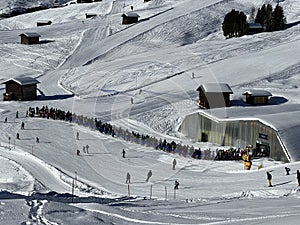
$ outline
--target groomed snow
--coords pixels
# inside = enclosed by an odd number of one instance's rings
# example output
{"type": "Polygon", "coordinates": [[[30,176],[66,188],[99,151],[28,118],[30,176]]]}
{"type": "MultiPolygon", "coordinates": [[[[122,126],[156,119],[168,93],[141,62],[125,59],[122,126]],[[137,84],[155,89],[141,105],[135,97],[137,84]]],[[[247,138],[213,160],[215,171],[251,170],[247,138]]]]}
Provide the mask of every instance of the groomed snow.
{"type": "MultiPolygon", "coordinates": [[[[297,185],[296,172],[300,167],[298,162],[286,164],[268,159],[254,159],[251,171],[245,171],[242,162],[228,161],[198,160],[176,154],[171,154],[102,134],[89,128],[72,123],[37,118],[25,117],[27,108],[47,105],[93,118],[97,118],[128,130],[199,147],[215,150],[219,147],[213,144],[195,143],[178,132],[178,128],[185,115],[198,111],[196,100],[198,96],[196,89],[204,82],[225,82],[231,86],[235,102],[241,102],[242,92],[251,89],[268,90],[276,99],[276,104],[265,107],[247,107],[237,104],[225,112],[221,110],[219,117],[238,118],[256,118],[264,121],[279,131],[288,148],[299,154],[295,146],[299,146],[299,101],[300,12],[297,0],[284,1],[280,3],[284,8],[290,28],[283,31],[246,36],[236,39],[225,40],[220,29],[224,15],[233,8],[249,13],[252,6],[260,7],[265,1],[237,0],[233,1],[221,0],[153,0],[147,3],[140,0],[105,0],[101,2],[88,4],[73,4],[0,20],[0,81],[19,76],[33,76],[41,82],[38,86],[38,101],[0,102],[0,120],[8,119],[8,123],[0,122],[0,176],[0,220],[7,224],[109,224],[283,224],[296,224],[299,219],[298,207],[299,189],[297,185]],[[19,33],[34,32],[41,34],[41,45],[20,45],[19,33]],[[131,11],[131,5],[140,16],[141,22],[134,25],[121,25],[121,14],[131,11]],[[50,26],[36,27],[36,21],[45,19],[53,21],[50,26]],[[81,149],[88,144],[91,154],[76,155],[76,149],[81,149]],[[273,178],[273,188],[267,187],[266,171],[271,171],[273,178]],[[130,194],[132,198],[128,198],[128,186],[125,181],[127,171],[131,174],[130,194]],[[176,179],[180,182],[179,190],[174,194],[173,186],[176,179]],[[85,20],[85,13],[96,13],[97,17],[85,20]],[[144,181],[150,168],[153,173],[149,183],[144,181]],[[73,183],[75,198],[72,205],[70,196],[73,183]],[[286,176],[284,166],[291,167],[291,175],[286,176]],[[174,157],[177,161],[176,171],[171,169],[174,157]],[[126,149],[126,158],[122,158],[121,150],[126,149]],[[20,129],[21,122],[25,122],[25,130],[20,129]],[[76,140],[75,135],[78,130],[81,139],[76,140]],[[20,135],[20,140],[15,139],[17,131],[20,135]],[[40,138],[40,143],[35,143],[36,136],[40,138]],[[20,118],[14,118],[17,110],[20,118]]],[[[0,8],[7,10],[8,1],[1,1],[0,8]]],[[[25,9],[40,1],[26,1],[25,9]]],[[[21,1],[10,1],[17,6],[21,1]]]]}

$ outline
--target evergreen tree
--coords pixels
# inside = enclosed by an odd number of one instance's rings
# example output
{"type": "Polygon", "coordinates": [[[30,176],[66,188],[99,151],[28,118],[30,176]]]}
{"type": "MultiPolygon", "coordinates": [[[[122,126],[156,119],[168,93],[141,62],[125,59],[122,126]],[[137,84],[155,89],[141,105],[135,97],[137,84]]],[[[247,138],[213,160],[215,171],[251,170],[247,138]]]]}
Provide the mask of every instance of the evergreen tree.
{"type": "Polygon", "coordinates": [[[268,4],[266,8],[266,12],[264,20],[264,24],[266,31],[272,31],[272,18],[273,12],[272,5],[268,4]]]}
{"type": "Polygon", "coordinates": [[[226,38],[236,37],[240,37],[246,34],[247,28],[246,16],[243,12],[235,11],[234,9],[229,13],[227,13],[222,24],[223,33],[226,38]]]}
{"type": "Polygon", "coordinates": [[[271,24],[273,32],[274,31],[283,30],[286,23],[286,20],[284,15],[283,8],[277,4],[272,14],[272,19],[271,24]]]}

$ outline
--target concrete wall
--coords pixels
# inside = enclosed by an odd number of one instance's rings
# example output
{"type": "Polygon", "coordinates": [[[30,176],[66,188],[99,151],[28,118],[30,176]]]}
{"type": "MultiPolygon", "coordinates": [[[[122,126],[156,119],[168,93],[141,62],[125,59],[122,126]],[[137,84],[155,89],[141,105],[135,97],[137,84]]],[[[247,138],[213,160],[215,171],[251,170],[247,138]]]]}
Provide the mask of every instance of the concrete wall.
{"type": "Polygon", "coordinates": [[[291,160],[285,148],[280,141],[277,132],[272,128],[261,122],[257,120],[220,120],[216,118],[210,117],[200,113],[196,113],[186,116],[180,128],[180,132],[181,132],[188,137],[201,142],[209,142],[224,146],[245,147],[243,146],[251,145],[255,147],[257,143],[259,144],[263,144],[270,147],[270,157],[276,160],[279,160],[287,162],[291,160]]]}

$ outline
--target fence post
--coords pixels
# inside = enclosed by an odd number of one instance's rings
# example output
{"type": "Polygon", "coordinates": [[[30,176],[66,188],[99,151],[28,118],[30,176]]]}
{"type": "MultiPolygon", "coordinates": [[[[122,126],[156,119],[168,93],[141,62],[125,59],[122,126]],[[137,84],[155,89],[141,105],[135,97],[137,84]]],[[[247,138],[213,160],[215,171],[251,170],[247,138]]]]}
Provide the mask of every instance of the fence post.
{"type": "Polygon", "coordinates": [[[74,200],[74,184],[75,182],[73,177],[72,182],[72,204],[74,200]]]}
{"type": "Polygon", "coordinates": [[[167,201],[167,187],[165,185],[165,201],[167,201]]]}
{"type": "Polygon", "coordinates": [[[130,186],[128,182],[128,197],[130,197],[130,186]]]}

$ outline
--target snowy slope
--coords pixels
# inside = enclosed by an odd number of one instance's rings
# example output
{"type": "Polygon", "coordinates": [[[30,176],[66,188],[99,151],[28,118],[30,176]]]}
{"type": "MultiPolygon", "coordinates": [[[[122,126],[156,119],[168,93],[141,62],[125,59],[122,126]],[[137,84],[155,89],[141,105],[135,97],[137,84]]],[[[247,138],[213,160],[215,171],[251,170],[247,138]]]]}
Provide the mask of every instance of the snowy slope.
{"type": "Polygon", "coordinates": [[[76,4],[0,20],[0,71],[2,81],[15,76],[33,76],[39,79],[39,100],[29,102],[0,102],[0,114],[3,121],[6,116],[9,123],[0,123],[0,155],[2,176],[0,184],[2,191],[0,195],[1,221],[11,224],[26,222],[31,225],[37,222],[48,224],[109,224],[245,224],[295,224],[299,219],[297,202],[299,195],[295,173],[300,163],[286,164],[268,159],[254,161],[251,171],[245,171],[241,162],[196,160],[176,154],[171,154],[103,135],[93,130],[72,123],[25,117],[25,113],[29,106],[41,106],[46,105],[101,119],[126,129],[195,146],[204,149],[210,147],[213,151],[220,146],[192,142],[178,133],[177,129],[185,115],[198,111],[196,100],[198,94],[195,90],[201,83],[209,81],[220,81],[229,83],[235,92],[234,99],[238,100],[243,90],[254,87],[271,91],[274,95],[289,99],[285,104],[249,110],[245,107],[235,106],[226,114],[232,117],[252,117],[264,119],[280,130],[288,146],[298,146],[299,121],[294,117],[299,110],[299,50],[300,46],[299,5],[297,0],[282,2],[289,23],[295,23],[292,27],[284,31],[247,36],[237,39],[224,40],[220,27],[225,14],[233,8],[249,12],[252,5],[259,7],[266,1],[258,0],[213,0],[153,0],[147,3],[140,1],[108,0],[90,4],[76,4]],[[29,46],[19,44],[19,33],[30,32],[40,32],[42,44],[29,46]],[[134,25],[121,25],[121,15],[131,10],[131,5],[140,16],[141,22],[134,25]],[[75,176],[77,180],[75,185],[76,203],[71,205],[69,196],[58,197],[53,193],[27,198],[33,192],[43,192],[72,193],[72,181],[75,176]],[[137,199],[128,199],[128,186],[124,183],[127,171],[132,174],[131,195],[137,199]],[[53,25],[36,28],[36,20],[51,19],[53,25]],[[266,171],[272,171],[274,188],[267,188],[266,171]],[[90,154],[76,155],[75,150],[89,144],[90,154]],[[176,178],[180,181],[180,187],[174,199],[173,185],[176,178]],[[98,13],[94,19],[84,19],[87,12],[98,13]],[[146,183],[146,174],[150,168],[154,176],[146,183]],[[289,166],[292,172],[290,176],[285,175],[284,166],[289,166]],[[174,157],[178,163],[175,171],[171,168],[174,157]],[[27,129],[20,131],[20,124],[24,120],[27,129]],[[74,139],[76,131],[80,131],[80,141],[74,139]],[[121,153],[123,147],[127,153],[127,158],[123,159],[121,153]],[[18,131],[22,140],[14,140],[18,131]],[[37,136],[41,139],[39,144],[34,143],[37,136]],[[15,214],[20,216],[13,217],[12,208],[16,208],[15,214]],[[15,119],[17,109],[21,118],[15,119]],[[148,200],[152,186],[152,200],[148,200]],[[8,145],[16,147],[8,151],[8,145]],[[196,79],[191,79],[193,72],[196,79]],[[130,103],[132,97],[134,104],[130,103]]]}

